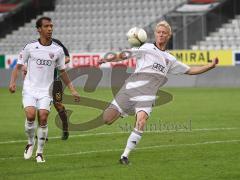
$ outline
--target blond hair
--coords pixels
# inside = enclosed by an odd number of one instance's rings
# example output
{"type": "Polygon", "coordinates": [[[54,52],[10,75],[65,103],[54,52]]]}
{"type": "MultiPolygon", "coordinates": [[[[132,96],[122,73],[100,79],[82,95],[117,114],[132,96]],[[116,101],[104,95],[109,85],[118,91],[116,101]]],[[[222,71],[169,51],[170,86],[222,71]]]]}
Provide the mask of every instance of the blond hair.
{"type": "Polygon", "coordinates": [[[155,28],[155,33],[159,27],[162,26],[168,29],[170,35],[172,35],[172,31],[171,27],[167,21],[163,20],[164,21],[161,21],[157,24],[155,28]]]}

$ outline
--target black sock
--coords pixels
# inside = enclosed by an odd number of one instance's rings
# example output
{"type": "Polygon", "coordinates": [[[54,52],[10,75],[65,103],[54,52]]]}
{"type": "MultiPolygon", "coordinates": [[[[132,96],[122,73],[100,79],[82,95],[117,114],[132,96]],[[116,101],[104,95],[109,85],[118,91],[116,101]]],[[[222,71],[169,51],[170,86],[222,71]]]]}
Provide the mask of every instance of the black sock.
{"type": "Polygon", "coordinates": [[[67,114],[65,110],[65,109],[62,111],[58,112],[60,118],[62,122],[62,130],[66,132],[68,131],[68,121],[67,114]]]}

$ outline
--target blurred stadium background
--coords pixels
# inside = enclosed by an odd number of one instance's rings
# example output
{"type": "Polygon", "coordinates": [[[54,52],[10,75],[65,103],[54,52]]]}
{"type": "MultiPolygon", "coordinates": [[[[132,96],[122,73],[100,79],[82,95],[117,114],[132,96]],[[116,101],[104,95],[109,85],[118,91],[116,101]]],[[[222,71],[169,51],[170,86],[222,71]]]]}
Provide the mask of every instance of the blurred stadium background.
{"type": "MultiPolygon", "coordinates": [[[[240,179],[239,166],[240,133],[239,102],[240,73],[239,69],[240,61],[240,0],[234,0],[0,0],[0,144],[0,179],[128,179],[236,179],[240,179]],[[174,95],[174,101],[164,106],[154,108],[150,123],[159,123],[159,120],[163,120],[164,128],[157,131],[146,133],[137,151],[131,158],[133,165],[127,168],[121,167],[116,163],[124,146],[129,133],[122,129],[127,123],[133,124],[133,117],[121,120],[112,126],[99,128],[89,132],[71,132],[72,137],[66,142],[59,141],[60,130],[55,127],[54,120],[57,111],[52,111],[49,119],[50,129],[50,140],[46,147],[46,164],[42,166],[37,166],[31,161],[26,163],[22,158],[22,154],[25,143],[25,137],[23,127],[24,116],[21,106],[21,89],[14,95],[10,95],[7,90],[12,69],[16,66],[18,53],[26,43],[39,37],[35,27],[36,19],[42,16],[48,16],[52,18],[54,25],[53,37],[59,39],[69,49],[71,56],[69,67],[82,69],[92,67],[98,67],[97,62],[105,53],[120,51],[129,47],[125,34],[131,27],[138,26],[144,28],[148,35],[148,42],[154,42],[154,28],[157,22],[164,19],[170,23],[173,29],[173,34],[168,49],[181,61],[190,65],[200,65],[208,63],[213,58],[218,57],[220,62],[216,69],[198,76],[178,76],[170,75],[164,90],[174,95]],[[174,129],[176,124],[188,129],[178,130],[174,129]],[[193,122],[189,131],[189,120],[193,122]]],[[[111,85],[111,73],[115,66],[128,67],[128,73],[135,68],[135,58],[123,62],[103,64],[100,68],[103,73],[98,90],[93,93],[87,93],[82,90],[87,77],[81,77],[73,82],[78,87],[82,95],[110,102],[112,98],[111,85]]],[[[88,121],[101,111],[95,109],[83,107],[78,108],[72,105],[67,105],[67,108],[73,110],[75,123],[88,121]]],[[[22,81],[20,77],[17,85],[22,86],[22,81]]]]}
{"type": "MultiPolygon", "coordinates": [[[[165,18],[171,25],[173,29],[173,36],[168,48],[181,61],[190,65],[196,65],[205,64],[212,58],[218,57],[220,61],[219,68],[202,76],[190,77],[186,81],[181,78],[173,76],[166,86],[239,86],[239,73],[237,65],[240,64],[240,14],[240,2],[236,0],[145,0],[126,0],[122,1],[112,0],[34,0],[1,0],[0,9],[0,74],[2,78],[0,86],[5,87],[9,79],[9,70],[15,66],[17,59],[17,55],[24,45],[31,40],[38,38],[38,34],[35,27],[36,19],[41,16],[48,16],[52,18],[54,23],[54,37],[62,41],[69,50],[71,54],[71,60],[70,67],[77,68],[93,66],[97,66],[97,60],[107,52],[116,52],[129,47],[125,33],[132,27],[137,26],[142,27],[148,32],[148,42],[154,42],[154,35],[153,31],[156,23],[165,18]]],[[[102,66],[104,73],[104,79],[100,82],[100,86],[105,87],[110,87],[109,68],[118,65],[125,65],[130,68],[134,68],[136,60],[132,59],[127,62],[107,64],[102,66]]]]}

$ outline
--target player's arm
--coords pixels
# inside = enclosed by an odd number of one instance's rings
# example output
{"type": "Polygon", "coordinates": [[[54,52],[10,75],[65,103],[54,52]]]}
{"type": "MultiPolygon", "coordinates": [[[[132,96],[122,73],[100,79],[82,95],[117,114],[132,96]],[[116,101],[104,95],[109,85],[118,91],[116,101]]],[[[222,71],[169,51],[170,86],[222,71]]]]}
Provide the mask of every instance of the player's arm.
{"type": "Polygon", "coordinates": [[[74,96],[76,101],[79,101],[80,99],[80,97],[78,93],[75,89],[72,83],[69,78],[67,73],[66,73],[65,69],[61,69],[63,70],[60,70],[61,76],[62,79],[65,84],[69,89],[70,90],[72,95],[74,96]]]}
{"type": "Polygon", "coordinates": [[[98,61],[99,64],[102,64],[108,62],[114,62],[121,61],[125,60],[129,58],[129,55],[130,53],[126,51],[127,52],[116,53],[118,54],[107,53],[103,58],[98,61]]]}
{"type": "Polygon", "coordinates": [[[70,57],[69,56],[65,56],[65,64],[68,64],[70,61],[70,57]]]}
{"type": "Polygon", "coordinates": [[[9,86],[9,90],[12,94],[13,93],[16,91],[16,79],[17,81],[19,71],[21,70],[23,65],[21,64],[17,64],[13,71],[12,70],[11,78],[9,86]]]}
{"type": "Polygon", "coordinates": [[[215,68],[218,63],[218,59],[217,58],[215,59],[210,63],[206,65],[200,66],[190,67],[190,68],[185,74],[191,75],[195,75],[203,73],[208,71],[214,68],[215,68]]]}
{"type": "Polygon", "coordinates": [[[60,72],[61,76],[61,78],[66,86],[68,87],[71,92],[71,94],[75,97],[75,101],[79,101],[80,99],[80,97],[78,93],[75,89],[73,85],[72,84],[72,83],[69,78],[68,75],[65,70],[65,61],[64,56],[65,56],[63,51],[61,50],[59,53],[59,58],[57,62],[57,66],[60,72]]]}
{"type": "Polygon", "coordinates": [[[25,65],[23,65],[21,71],[22,69],[22,75],[23,81],[25,79],[27,72],[27,66],[25,65]]]}
{"type": "Polygon", "coordinates": [[[13,93],[16,91],[16,81],[18,77],[19,71],[22,70],[22,67],[27,60],[29,56],[29,51],[27,49],[27,44],[22,51],[20,53],[18,59],[17,64],[12,72],[11,77],[10,83],[9,86],[9,90],[12,94],[13,93]]]}
{"type": "MultiPolygon", "coordinates": [[[[137,47],[129,49],[123,51],[119,53],[110,53],[112,52],[105,54],[105,56],[97,62],[100,64],[102,64],[108,62],[114,62],[126,60],[130,58],[136,57],[138,56],[138,57],[146,53],[148,53],[148,49],[146,49],[141,47],[135,48],[137,47]]],[[[137,59],[139,58],[135,58],[137,59]]]]}

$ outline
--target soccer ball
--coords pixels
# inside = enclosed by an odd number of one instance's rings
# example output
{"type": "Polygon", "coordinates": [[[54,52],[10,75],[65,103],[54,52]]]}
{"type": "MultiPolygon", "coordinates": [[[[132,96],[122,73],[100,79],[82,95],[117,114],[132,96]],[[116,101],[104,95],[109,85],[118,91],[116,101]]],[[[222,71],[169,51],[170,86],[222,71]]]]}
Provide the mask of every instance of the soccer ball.
{"type": "Polygon", "coordinates": [[[132,28],[128,31],[126,35],[127,35],[127,38],[130,45],[134,47],[138,47],[142,45],[142,44],[146,42],[147,38],[147,34],[145,30],[141,28],[135,27],[132,28]]]}

